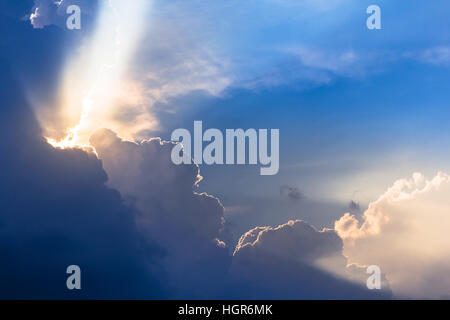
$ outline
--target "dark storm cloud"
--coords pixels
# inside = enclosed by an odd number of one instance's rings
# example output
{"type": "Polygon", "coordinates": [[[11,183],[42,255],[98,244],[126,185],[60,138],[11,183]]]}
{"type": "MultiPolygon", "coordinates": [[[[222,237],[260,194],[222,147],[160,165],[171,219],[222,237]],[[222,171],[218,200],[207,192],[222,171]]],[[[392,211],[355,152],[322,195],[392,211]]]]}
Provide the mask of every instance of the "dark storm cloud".
{"type": "Polygon", "coordinates": [[[40,136],[37,124],[11,74],[6,71],[8,67],[2,60],[0,126],[0,146],[2,179],[0,179],[0,253],[3,262],[0,267],[1,298],[96,298],[159,297],[163,295],[156,277],[163,275],[154,262],[163,253],[156,244],[145,241],[136,230],[134,219],[136,211],[124,205],[119,193],[105,186],[107,178],[99,160],[93,155],[80,150],[56,150],[49,146],[40,136]],[[71,292],[65,288],[66,268],[72,264],[80,265],[82,271],[83,291],[71,292]]]}

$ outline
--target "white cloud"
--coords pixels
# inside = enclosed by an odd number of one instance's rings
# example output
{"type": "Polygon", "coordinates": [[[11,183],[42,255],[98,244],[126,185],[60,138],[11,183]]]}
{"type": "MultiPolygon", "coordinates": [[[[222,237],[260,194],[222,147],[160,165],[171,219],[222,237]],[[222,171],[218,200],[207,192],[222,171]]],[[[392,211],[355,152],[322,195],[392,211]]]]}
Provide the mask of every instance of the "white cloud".
{"type": "Polygon", "coordinates": [[[35,5],[32,10],[33,11],[30,15],[30,21],[34,28],[42,28],[48,25],[52,24],[56,22],[56,14],[59,5],[60,4],[52,0],[35,0],[35,5]]]}
{"type": "MultiPolygon", "coordinates": [[[[141,88],[139,95],[144,98],[145,106],[139,113],[151,113],[155,103],[167,104],[171,98],[188,94],[194,91],[200,91],[213,96],[219,96],[234,82],[231,63],[221,52],[221,48],[215,45],[205,34],[204,27],[200,21],[193,21],[192,17],[182,15],[181,10],[182,5],[178,4],[161,9],[157,15],[149,16],[147,29],[142,41],[136,52],[135,60],[130,64],[128,77],[130,82],[141,88]]],[[[133,104],[128,104],[127,108],[134,108],[133,104]]]]}
{"type": "Polygon", "coordinates": [[[344,254],[348,256],[350,261],[360,264],[378,264],[387,277],[396,296],[401,297],[424,298],[441,298],[450,295],[450,279],[448,272],[450,265],[450,239],[448,235],[450,220],[449,210],[450,206],[450,176],[444,173],[439,173],[429,181],[422,174],[416,173],[409,179],[399,179],[377,200],[371,203],[363,215],[360,224],[355,216],[347,213],[335,223],[335,229],[344,240],[344,254]]]}
{"type": "Polygon", "coordinates": [[[324,50],[302,47],[290,49],[290,52],[297,56],[305,67],[315,68],[330,71],[337,74],[343,74],[341,75],[350,74],[358,66],[359,58],[357,54],[353,50],[349,50],[341,52],[324,51],[324,50]]]}

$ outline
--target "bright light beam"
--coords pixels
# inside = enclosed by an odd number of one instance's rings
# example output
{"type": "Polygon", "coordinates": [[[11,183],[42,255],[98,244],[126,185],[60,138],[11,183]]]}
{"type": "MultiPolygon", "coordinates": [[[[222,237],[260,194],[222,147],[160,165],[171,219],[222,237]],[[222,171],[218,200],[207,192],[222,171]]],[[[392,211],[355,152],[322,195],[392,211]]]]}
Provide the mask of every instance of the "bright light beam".
{"type": "Polygon", "coordinates": [[[110,121],[115,104],[116,95],[131,58],[136,48],[144,29],[149,6],[151,1],[143,0],[124,1],[120,0],[109,0],[103,2],[96,29],[91,37],[81,48],[78,52],[69,59],[64,70],[60,91],[62,98],[63,115],[69,123],[76,123],[68,129],[65,137],[60,140],[50,137],[45,139],[56,148],[89,147],[89,136],[97,129],[104,127],[114,129],[114,123],[110,121]]]}

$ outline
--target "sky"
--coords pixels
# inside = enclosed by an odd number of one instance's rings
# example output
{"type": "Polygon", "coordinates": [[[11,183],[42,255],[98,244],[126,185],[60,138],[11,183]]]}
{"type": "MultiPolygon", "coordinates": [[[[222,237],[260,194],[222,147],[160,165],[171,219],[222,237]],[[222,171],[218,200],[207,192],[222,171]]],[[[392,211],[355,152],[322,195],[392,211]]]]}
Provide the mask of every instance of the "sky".
{"type": "Polygon", "coordinates": [[[0,266],[1,298],[38,298],[249,299],[312,299],[316,298],[361,299],[413,298],[448,299],[450,295],[448,226],[450,171],[447,161],[450,48],[450,4],[446,1],[322,0],[176,1],[36,0],[22,1],[0,1],[0,125],[1,172],[0,251],[6,262],[0,266]],[[173,164],[171,134],[176,128],[191,130],[199,119],[205,129],[279,129],[279,172],[262,177],[258,165],[173,164]],[[66,266],[78,264],[83,272],[83,290],[66,290],[66,266]],[[368,290],[366,267],[377,264],[382,272],[382,290],[368,290]],[[76,4],[81,10],[81,29],[68,30],[66,8],[76,4]],[[381,30],[367,29],[368,7],[375,4],[381,8],[381,30]]]}

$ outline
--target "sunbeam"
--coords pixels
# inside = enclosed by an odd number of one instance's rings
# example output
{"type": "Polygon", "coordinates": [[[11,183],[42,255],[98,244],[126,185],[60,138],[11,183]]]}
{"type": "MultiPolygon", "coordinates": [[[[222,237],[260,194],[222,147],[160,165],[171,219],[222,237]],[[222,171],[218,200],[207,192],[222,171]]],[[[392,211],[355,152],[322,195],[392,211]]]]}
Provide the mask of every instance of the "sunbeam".
{"type": "Polygon", "coordinates": [[[139,0],[130,2],[110,0],[103,2],[96,29],[83,47],[69,58],[64,71],[60,89],[62,99],[61,103],[62,113],[66,121],[72,124],[66,131],[64,139],[59,139],[52,137],[46,137],[48,142],[55,147],[63,148],[72,147],[85,147],[89,145],[89,136],[97,129],[104,127],[119,131],[125,138],[129,138],[122,130],[118,130],[117,125],[112,118],[113,113],[117,106],[116,99],[131,59],[144,29],[146,16],[150,5],[150,1],[139,0]]]}

